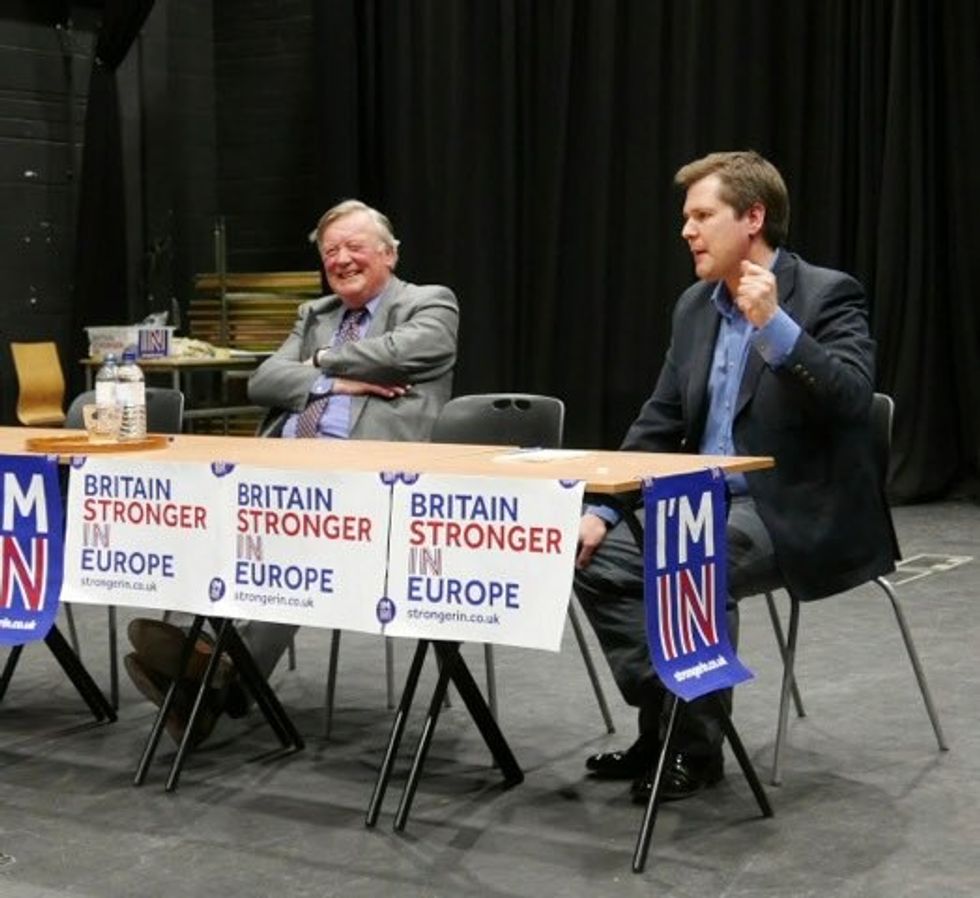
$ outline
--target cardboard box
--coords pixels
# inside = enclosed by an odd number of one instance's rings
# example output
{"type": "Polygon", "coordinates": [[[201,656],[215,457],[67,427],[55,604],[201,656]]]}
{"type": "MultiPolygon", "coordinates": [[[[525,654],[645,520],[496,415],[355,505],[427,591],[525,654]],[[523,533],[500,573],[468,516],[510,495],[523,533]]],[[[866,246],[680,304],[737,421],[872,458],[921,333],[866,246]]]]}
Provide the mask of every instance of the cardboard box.
{"type": "Polygon", "coordinates": [[[120,358],[127,347],[135,347],[138,358],[159,358],[171,355],[172,335],[175,328],[171,326],[126,325],[128,326],[99,326],[86,328],[89,341],[89,356],[94,359],[101,359],[110,352],[120,358]]]}

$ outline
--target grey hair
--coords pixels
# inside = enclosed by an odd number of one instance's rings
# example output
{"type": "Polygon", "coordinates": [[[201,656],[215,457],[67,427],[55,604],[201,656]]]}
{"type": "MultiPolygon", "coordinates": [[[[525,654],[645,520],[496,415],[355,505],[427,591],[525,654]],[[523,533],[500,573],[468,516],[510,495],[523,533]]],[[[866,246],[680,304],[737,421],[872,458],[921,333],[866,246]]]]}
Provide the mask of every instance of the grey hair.
{"type": "Polygon", "coordinates": [[[322,215],[313,231],[308,235],[308,239],[319,247],[324,231],[333,223],[341,218],[356,212],[366,212],[371,219],[383,244],[392,251],[397,259],[398,249],[400,242],[394,235],[391,223],[387,216],[359,200],[353,199],[347,199],[335,205],[322,215]]]}

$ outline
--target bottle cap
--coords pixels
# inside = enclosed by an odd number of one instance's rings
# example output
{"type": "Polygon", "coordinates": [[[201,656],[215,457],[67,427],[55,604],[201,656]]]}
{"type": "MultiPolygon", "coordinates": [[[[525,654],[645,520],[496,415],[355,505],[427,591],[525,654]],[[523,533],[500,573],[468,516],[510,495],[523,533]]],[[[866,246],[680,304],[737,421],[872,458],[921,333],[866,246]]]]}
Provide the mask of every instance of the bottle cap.
{"type": "Polygon", "coordinates": [[[136,362],[136,351],[135,347],[129,346],[124,349],[122,357],[123,364],[130,364],[136,362]]]}

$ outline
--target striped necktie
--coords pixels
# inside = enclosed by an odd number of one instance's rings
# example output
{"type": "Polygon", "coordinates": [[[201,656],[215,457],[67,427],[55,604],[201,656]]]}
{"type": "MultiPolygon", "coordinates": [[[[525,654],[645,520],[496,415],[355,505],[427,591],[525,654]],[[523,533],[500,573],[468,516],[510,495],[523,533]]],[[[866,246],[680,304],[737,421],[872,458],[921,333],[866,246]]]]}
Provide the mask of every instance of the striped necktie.
{"type": "MultiPolygon", "coordinates": [[[[326,409],[330,395],[326,394],[313,399],[298,417],[295,437],[300,438],[312,438],[317,436],[319,431],[319,423],[326,409]]],[[[335,348],[345,343],[358,341],[360,337],[360,327],[370,313],[365,309],[347,311],[331,345],[335,348]]]]}

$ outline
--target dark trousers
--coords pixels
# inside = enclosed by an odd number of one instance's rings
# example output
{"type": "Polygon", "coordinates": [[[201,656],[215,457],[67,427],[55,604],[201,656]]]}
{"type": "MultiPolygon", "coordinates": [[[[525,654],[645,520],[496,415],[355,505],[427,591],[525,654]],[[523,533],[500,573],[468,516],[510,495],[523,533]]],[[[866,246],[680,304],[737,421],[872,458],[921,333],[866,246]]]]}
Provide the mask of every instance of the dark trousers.
{"type": "MultiPolygon", "coordinates": [[[[662,734],[665,691],[652,668],[647,644],[643,592],[643,556],[626,524],[621,522],[609,531],[586,569],[577,571],[574,584],[575,591],[596,633],[617,684],[626,702],[638,708],[640,734],[651,738],[662,734]]],[[[737,645],[738,623],[737,599],[765,591],[780,582],[771,541],[750,496],[736,496],[731,501],[726,529],[728,598],[727,623],[733,645],[737,645]]],[[[674,744],[677,749],[695,755],[705,755],[720,751],[723,735],[712,702],[702,697],[683,708],[674,744]]],[[[731,690],[724,690],[721,698],[731,712],[731,690]]],[[[643,509],[636,514],[643,525],[643,509]]]]}

